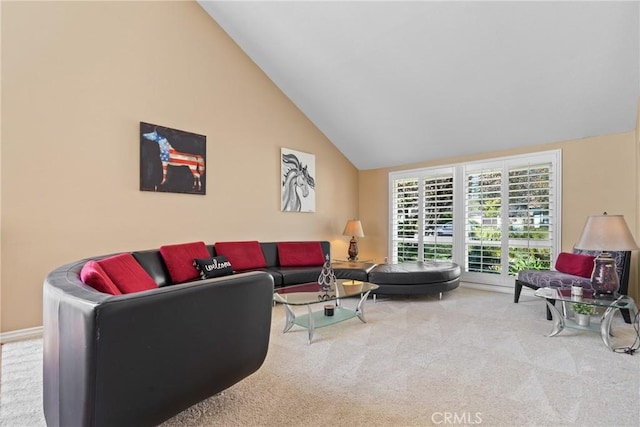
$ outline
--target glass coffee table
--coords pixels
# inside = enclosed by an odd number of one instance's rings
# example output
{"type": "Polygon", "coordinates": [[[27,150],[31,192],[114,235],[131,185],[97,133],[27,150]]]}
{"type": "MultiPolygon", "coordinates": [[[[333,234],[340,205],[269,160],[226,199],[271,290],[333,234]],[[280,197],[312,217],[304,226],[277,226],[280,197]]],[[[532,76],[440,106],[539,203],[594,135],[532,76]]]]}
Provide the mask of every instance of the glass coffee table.
{"type": "Polygon", "coordinates": [[[616,310],[627,309],[633,319],[638,310],[634,301],[630,296],[622,295],[614,299],[599,298],[572,296],[569,289],[540,288],[535,291],[535,296],[546,299],[546,303],[551,312],[553,324],[549,337],[555,336],[563,330],[565,326],[577,329],[599,332],[602,340],[609,349],[614,350],[613,346],[610,339],[612,335],[611,330],[611,324],[616,310]],[[583,303],[586,305],[604,309],[600,323],[592,324],[588,326],[582,326],[570,317],[570,304],[583,303]],[[550,300],[560,301],[562,305],[562,313],[560,312],[550,300]]]}
{"type": "Polygon", "coordinates": [[[274,301],[284,305],[286,317],[283,333],[287,332],[295,325],[308,329],[308,343],[312,343],[314,329],[330,325],[356,317],[365,323],[364,308],[367,298],[371,291],[377,289],[378,285],[367,282],[344,279],[338,279],[327,291],[323,291],[317,282],[291,286],[278,289],[274,292],[274,301]],[[359,300],[355,309],[351,309],[341,306],[340,299],[359,296],[359,300]],[[294,306],[307,306],[308,313],[296,316],[292,308],[294,306]],[[321,304],[327,306],[325,315],[325,309],[313,312],[312,305],[321,304]]]}

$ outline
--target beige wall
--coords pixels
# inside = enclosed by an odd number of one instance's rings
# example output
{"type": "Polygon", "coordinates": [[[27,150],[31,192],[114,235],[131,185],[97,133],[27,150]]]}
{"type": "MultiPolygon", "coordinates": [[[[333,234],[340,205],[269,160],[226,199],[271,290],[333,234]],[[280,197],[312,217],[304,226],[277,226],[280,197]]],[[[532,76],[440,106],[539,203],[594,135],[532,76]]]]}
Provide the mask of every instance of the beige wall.
{"type": "MultiPolygon", "coordinates": [[[[448,159],[436,162],[427,162],[408,165],[398,168],[390,168],[361,171],[359,184],[360,198],[360,216],[367,236],[359,241],[360,253],[365,257],[384,259],[388,252],[388,173],[393,171],[479,160],[495,157],[520,154],[553,149],[562,149],[562,250],[570,251],[580,235],[587,216],[601,214],[606,211],[610,214],[622,214],[636,237],[640,237],[638,226],[638,181],[637,177],[638,157],[636,152],[638,143],[634,131],[626,133],[562,142],[519,149],[448,159]]],[[[638,286],[638,258],[634,256],[632,274],[629,285],[631,295],[637,298],[640,294],[638,286]]]]}
{"type": "Polygon", "coordinates": [[[348,238],[340,235],[347,219],[357,215],[358,171],[275,86],[195,2],[2,2],[2,19],[1,242],[1,331],[5,332],[42,325],[41,286],[46,273],[57,266],[86,256],[129,250],[153,248],[163,244],[202,240],[208,243],[225,240],[285,240],[332,239],[335,251],[346,252],[348,238]],[[144,121],[207,135],[207,196],[139,192],[139,121],[144,121]],[[316,154],[316,213],[280,213],[280,150],[281,146],[316,154]]]}
{"type": "MultiPolygon", "coordinates": [[[[357,171],[244,54],[195,2],[150,2],[1,2],[2,119],[0,141],[0,331],[5,332],[41,325],[41,283],[47,272],[60,264],[87,256],[189,241],[331,239],[335,254],[345,254],[348,238],[340,235],[346,219],[360,215],[366,236],[360,240],[360,257],[383,261],[387,254],[388,172],[402,168],[357,171]],[[139,192],[139,151],[138,127],[140,120],[207,135],[207,196],[139,192]],[[281,146],[316,154],[317,213],[281,213],[279,203],[279,151],[281,146]]],[[[405,169],[557,148],[563,149],[563,249],[568,250],[577,238],[587,216],[604,211],[623,214],[640,235],[639,194],[636,174],[640,147],[640,138],[634,132],[496,153],[408,165],[405,169]]],[[[639,296],[635,271],[631,286],[639,296]]]]}

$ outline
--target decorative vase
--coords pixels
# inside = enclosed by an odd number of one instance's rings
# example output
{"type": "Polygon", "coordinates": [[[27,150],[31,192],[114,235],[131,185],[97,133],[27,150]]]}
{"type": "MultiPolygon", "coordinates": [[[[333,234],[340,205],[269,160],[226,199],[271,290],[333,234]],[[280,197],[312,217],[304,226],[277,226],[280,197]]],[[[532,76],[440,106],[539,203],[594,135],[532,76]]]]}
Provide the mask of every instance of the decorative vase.
{"type": "Polygon", "coordinates": [[[575,313],[575,319],[577,324],[581,326],[589,326],[590,324],[590,320],[591,316],[587,314],[583,314],[575,313]]]}
{"type": "Polygon", "coordinates": [[[328,292],[332,287],[332,286],[336,281],[336,277],[334,272],[328,255],[327,254],[326,259],[321,272],[318,278],[318,283],[320,286],[320,290],[324,292],[328,292]]]}

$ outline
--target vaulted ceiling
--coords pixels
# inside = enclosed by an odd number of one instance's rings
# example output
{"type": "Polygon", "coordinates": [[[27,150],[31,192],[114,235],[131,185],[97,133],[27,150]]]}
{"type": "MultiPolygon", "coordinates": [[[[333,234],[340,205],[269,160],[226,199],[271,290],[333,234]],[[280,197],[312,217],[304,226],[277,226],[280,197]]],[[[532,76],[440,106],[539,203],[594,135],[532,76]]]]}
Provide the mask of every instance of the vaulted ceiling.
{"type": "Polygon", "coordinates": [[[212,17],[246,53],[359,170],[377,168],[628,131],[635,129],[640,85],[640,10],[638,2],[543,2],[327,1],[323,2],[295,1],[226,2],[198,1],[212,17]]]}

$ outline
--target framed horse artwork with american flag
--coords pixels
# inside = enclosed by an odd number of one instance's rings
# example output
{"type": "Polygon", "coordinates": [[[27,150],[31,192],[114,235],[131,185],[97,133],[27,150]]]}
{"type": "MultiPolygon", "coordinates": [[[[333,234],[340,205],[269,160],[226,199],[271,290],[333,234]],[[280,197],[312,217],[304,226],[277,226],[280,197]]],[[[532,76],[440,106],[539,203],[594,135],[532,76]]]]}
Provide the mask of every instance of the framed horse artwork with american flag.
{"type": "Polygon", "coordinates": [[[147,191],[183,193],[206,195],[206,177],[205,173],[206,155],[206,136],[174,129],[144,122],[140,122],[140,191],[147,191]]]}

